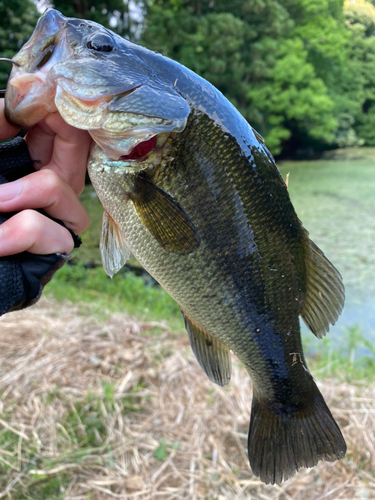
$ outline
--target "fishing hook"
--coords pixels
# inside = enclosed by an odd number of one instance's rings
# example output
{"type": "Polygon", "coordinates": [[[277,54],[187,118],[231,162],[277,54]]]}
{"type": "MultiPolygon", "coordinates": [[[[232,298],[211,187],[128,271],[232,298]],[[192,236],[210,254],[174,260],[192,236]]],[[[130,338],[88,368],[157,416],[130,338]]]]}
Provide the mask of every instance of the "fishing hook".
{"type": "MultiPolygon", "coordinates": [[[[20,67],[20,64],[17,62],[11,59],[7,58],[0,58],[0,62],[9,62],[15,65],[16,67],[20,67]]],[[[6,90],[7,89],[2,89],[4,90],[0,90],[0,98],[3,98],[5,94],[6,90]]]]}

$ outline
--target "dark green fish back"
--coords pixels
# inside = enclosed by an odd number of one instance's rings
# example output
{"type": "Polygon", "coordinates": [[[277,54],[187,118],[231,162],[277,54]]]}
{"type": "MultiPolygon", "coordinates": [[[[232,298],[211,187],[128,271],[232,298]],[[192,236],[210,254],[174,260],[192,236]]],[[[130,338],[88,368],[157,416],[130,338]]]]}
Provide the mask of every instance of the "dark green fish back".
{"type": "Polygon", "coordinates": [[[250,312],[253,322],[255,313],[260,325],[266,323],[281,333],[293,332],[296,327],[296,319],[301,310],[306,291],[304,249],[301,243],[303,231],[289,199],[286,186],[263,146],[250,148],[246,157],[233,137],[223,132],[208,116],[198,112],[190,117],[187,127],[183,134],[173,134],[174,146],[170,154],[174,160],[153,180],[168,192],[172,192],[175,198],[192,218],[200,236],[211,252],[206,257],[217,261],[223,274],[232,276],[234,292],[240,292],[236,298],[237,313],[243,313],[245,322],[250,312]],[[187,194],[185,186],[188,181],[190,186],[187,194]]]}

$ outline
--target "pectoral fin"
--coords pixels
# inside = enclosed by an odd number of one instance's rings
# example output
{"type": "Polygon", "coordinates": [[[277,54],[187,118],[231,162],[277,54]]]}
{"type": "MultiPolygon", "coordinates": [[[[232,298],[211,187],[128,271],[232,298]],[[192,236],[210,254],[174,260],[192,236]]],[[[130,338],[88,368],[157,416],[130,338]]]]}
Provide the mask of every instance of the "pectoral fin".
{"type": "Polygon", "coordinates": [[[193,324],[183,311],[182,312],[185,322],[185,326],[189,336],[191,346],[198,362],[205,372],[210,380],[218,385],[223,386],[229,383],[231,375],[231,360],[229,348],[199,327],[193,324]]]}
{"type": "Polygon", "coordinates": [[[128,195],[133,202],[137,212],[148,230],[166,251],[183,254],[187,254],[199,247],[200,239],[196,229],[187,215],[169,194],[156,186],[150,180],[143,176],[139,176],[136,185],[134,193],[128,195]]]}
{"type": "Polygon", "coordinates": [[[306,236],[306,243],[305,254],[307,286],[306,296],[301,313],[302,318],[313,334],[320,338],[329,330],[329,324],[334,325],[338,318],[342,310],[344,304],[345,292],[340,273],[326,257],[320,249],[306,236]]]}
{"type": "Polygon", "coordinates": [[[101,253],[103,267],[107,275],[111,277],[123,267],[130,255],[130,251],[121,232],[113,220],[105,210],[103,213],[101,237],[99,246],[101,253]]]}

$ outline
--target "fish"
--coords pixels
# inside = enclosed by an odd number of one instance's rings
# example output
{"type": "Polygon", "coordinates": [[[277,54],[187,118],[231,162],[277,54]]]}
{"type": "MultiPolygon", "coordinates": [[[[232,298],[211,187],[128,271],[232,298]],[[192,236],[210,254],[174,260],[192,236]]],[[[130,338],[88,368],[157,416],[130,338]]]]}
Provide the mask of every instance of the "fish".
{"type": "Polygon", "coordinates": [[[88,162],[89,177],[104,208],[100,247],[104,269],[111,277],[122,267],[131,253],[179,305],[195,357],[209,379],[220,386],[228,384],[231,377],[231,351],[237,356],[254,383],[248,439],[248,453],[251,469],[263,482],[273,484],[286,480],[302,467],[313,467],[319,460],[332,461],[343,458],[346,452],[345,440],[308,368],[302,346],[299,318],[303,320],[314,335],[321,338],[336,321],[343,308],[345,292],[340,273],[313,242],[294,210],[287,188],[263,139],[226,98],[211,84],[177,62],[123,38],[95,22],[67,17],[52,8],[41,16],[30,39],[13,59],[19,65],[13,67],[5,95],[7,121],[28,130],[50,113],[58,112],[67,123],[90,133],[94,143],[88,162]]]}

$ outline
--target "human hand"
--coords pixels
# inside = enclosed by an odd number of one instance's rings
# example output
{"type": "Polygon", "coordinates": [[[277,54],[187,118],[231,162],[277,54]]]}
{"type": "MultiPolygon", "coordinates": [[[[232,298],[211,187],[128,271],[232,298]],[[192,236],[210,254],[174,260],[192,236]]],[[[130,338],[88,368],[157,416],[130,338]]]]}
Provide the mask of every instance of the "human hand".
{"type": "MultiPolygon", "coordinates": [[[[36,254],[69,253],[74,245],[71,234],[62,226],[47,217],[32,209],[41,208],[50,216],[63,221],[67,227],[77,234],[85,230],[88,226],[90,221],[87,213],[77,197],[83,190],[88,156],[91,144],[91,138],[87,132],[73,128],[64,122],[58,113],[51,114],[27,133],[26,140],[31,158],[39,161],[34,163],[36,172],[17,180],[0,186],[0,213],[19,212],[0,225],[0,257],[12,255],[25,251],[36,254]]],[[[8,123],[3,114],[4,101],[0,99],[0,140],[11,138],[19,131],[8,123]]]]}

